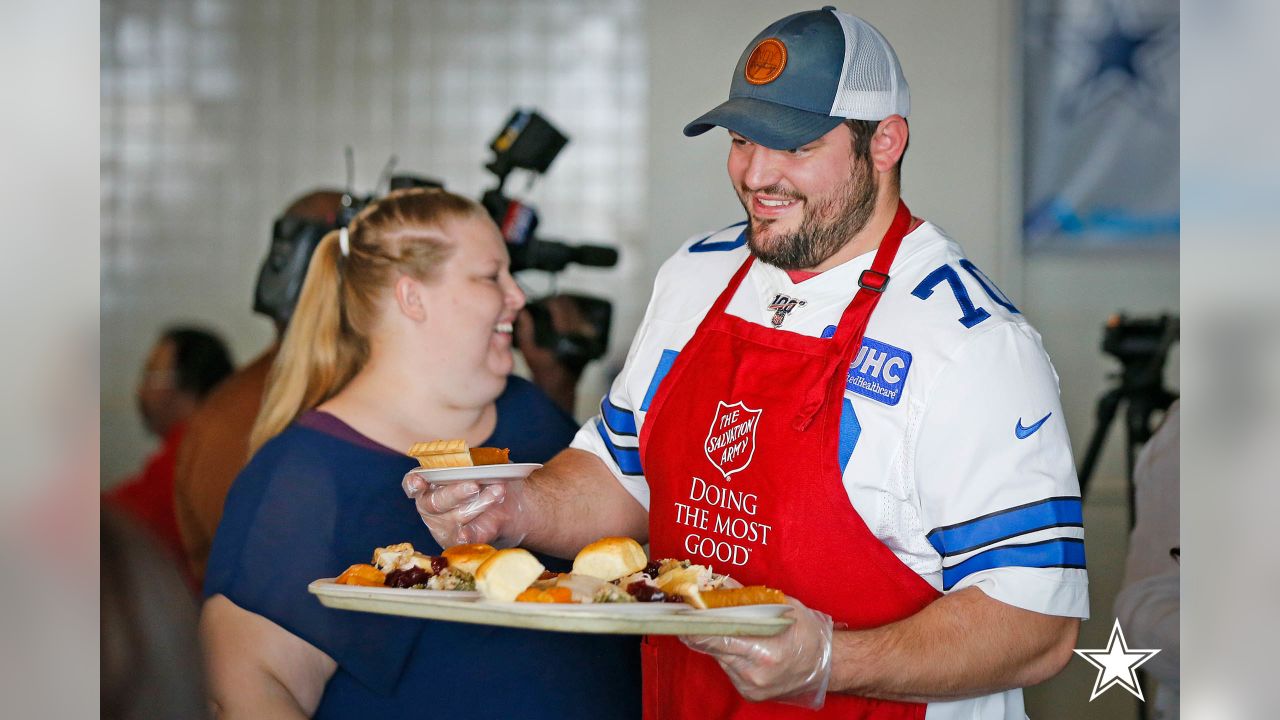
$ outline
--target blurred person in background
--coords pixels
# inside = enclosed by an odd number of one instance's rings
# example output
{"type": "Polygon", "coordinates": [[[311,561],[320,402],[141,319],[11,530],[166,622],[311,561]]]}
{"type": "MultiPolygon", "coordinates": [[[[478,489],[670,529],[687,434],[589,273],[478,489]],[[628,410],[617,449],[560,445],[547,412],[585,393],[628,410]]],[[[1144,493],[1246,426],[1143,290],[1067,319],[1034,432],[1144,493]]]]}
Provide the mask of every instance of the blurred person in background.
{"type": "Polygon", "coordinates": [[[1180,401],[1174,401],[1157,431],[1140,452],[1134,471],[1136,522],[1131,535],[1123,585],[1115,604],[1115,611],[1130,647],[1160,649],[1159,653],[1143,664],[1142,669],[1158,681],[1154,704],[1154,720],[1175,720],[1179,717],[1180,663],[1180,401]]]}
{"type": "MultiPolygon", "coordinates": [[[[509,448],[513,462],[544,462],[570,443],[577,424],[531,383],[513,376],[512,325],[526,299],[509,272],[508,253],[497,228],[478,203],[441,190],[397,190],[362,210],[348,228],[326,234],[312,257],[300,300],[284,338],[250,442],[252,458],[228,494],[207,567],[201,629],[214,703],[221,717],[374,717],[565,718],[638,717],[640,709],[639,647],[636,638],[534,632],[337,611],[322,607],[307,591],[308,583],[369,559],[375,547],[408,541],[426,555],[443,552],[402,496],[399,479],[417,463],[403,452],[417,441],[457,438],[472,444],[509,448]]],[[[548,570],[568,571],[569,563],[542,556],[548,570]]]]}
{"type": "Polygon", "coordinates": [[[140,473],[104,494],[104,502],[129,515],[154,535],[176,559],[183,556],[181,540],[175,515],[174,476],[176,457],[189,419],[213,388],[233,372],[233,364],[228,349],[220,337],[208,331],[192,327],[172,327],[162,333],[148,355],[137,390],[138,407],[148,431],[161,439],[160,447],[149,457],[140,473]]]}
{"type": "Polygon", "coordinates": [[[208,717],[196,630],[198,613],[175,559],[130,520],[104,507],[101,516],[100,650],[101,656],[100,717],[106,720],[149,720],[157,718],[197,718],[208,717]]]}
{"type": "MultiPolygon", "coordinates": [[[[553,349],[539,345],[536,338],[534,318],[526,307],[518,315],[514,331],[515,342],[529,369],[531,380],[551,398],[565,413],[573,414],[577,403],[577,386],[587,363],[577,358],[562,360],[553,349]]],[[[540,303],[547,313],[553,330],[562,337],[572,335],[590,341],[596,341],[599,337],[598,331],[582,312],[577,302],[565,295],[554,295],[544,298],[540,303]]]]}
{"type": "Polygon", "coordinates": [[[311,253],[298,245],[309,242],[307,234],[335,227],[343,196],[340,191],[319,189],[307,193],[290,203],[281,219],[274,224],[272,249],[260,273],[255,310],[271,318],[275,329],[275,339],[259,356],[225,380],[191,417],[177,457],[174,481],[177,522],[188,568],[197,583],[202,582],[208,555],[221,515],[225,497],[235,477],[248,461],[250,431],[260,408],[270,370],[297,299],[296,286],[301,284],[301,277],[281,277],[289,271],[289,262],[300,262],[303,274],[311,253]],[[263,287],[274,283],[282,296],[265,303],[263,287]],[[271,274],[269,268],[281,267],[281,273],[271,274]],[[302,254],[295,261],[290,257],[295,251],[302,254]]]}

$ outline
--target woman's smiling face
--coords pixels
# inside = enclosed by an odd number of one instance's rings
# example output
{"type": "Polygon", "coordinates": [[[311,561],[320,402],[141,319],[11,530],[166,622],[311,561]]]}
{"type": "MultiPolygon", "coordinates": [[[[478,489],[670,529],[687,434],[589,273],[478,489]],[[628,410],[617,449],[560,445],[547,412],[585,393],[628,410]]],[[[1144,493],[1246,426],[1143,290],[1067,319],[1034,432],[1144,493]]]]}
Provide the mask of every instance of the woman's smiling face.
{"type": "Polygon", "coordinates": [[[434,354],[454,370],[449,374],[460,384],[448,394],[491,393],[490,400],[501,392],[514,365],[512,350],[512,325],[526,298],[510,273],[510,262],[505,243],[493,222],[485,215],[447,220],[441,229],[455,247],[435,279],[427,285],[427,329],[433,339],[434,354]]]}

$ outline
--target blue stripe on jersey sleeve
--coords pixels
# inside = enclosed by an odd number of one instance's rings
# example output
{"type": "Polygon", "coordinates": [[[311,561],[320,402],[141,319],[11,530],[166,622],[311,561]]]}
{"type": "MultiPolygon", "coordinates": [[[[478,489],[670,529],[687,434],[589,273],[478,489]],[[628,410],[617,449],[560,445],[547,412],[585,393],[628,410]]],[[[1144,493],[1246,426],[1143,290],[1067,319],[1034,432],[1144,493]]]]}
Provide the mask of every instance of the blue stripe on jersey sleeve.
{"type": "MultiPolygon", "coordinates": [[[[726,241],[706,242],[712,237],[719,233],[714,233],[692,244],[688,249],[689,252],[694,253],[726,251],[735,249],[744,246],[747,241],[745,237],[746,228],[744,227],[735,240],[731,241],[726,241]]],[[[739,224],[745,225],[745,221],[739,224]]]]}
{"type": "Polygon", "coordinates": [[[943,569],[943,589],[948,591],[964,578],[976,572],[1004,567],[1059,568],[1085,568],[1085,555],[1083,541],[1077,538],[1059,538],[1036,543],[1000,546],[975,555],[954,566],[943,569]]]}
{"type": "Polygon", "coordinates": [[[617,446],[610,437],[603,423],[598,421],[596,424],[598,432],[612,458],[624,475],[643,475],[642,467],[638,448],[627,448],[617,446]]]}
{"type": "Polygon", "coordinates": [[[665,378],[675,361],[679,353],[677,350],[664,349],[640,407],[641,411],[647,412],[653,399],[657,392],[663,379],[665,378]]]}
{"type": "Polygon", "coordinates": [[[618,407],[612,403],[607,393],[601,401],[601,415],[609,431],[616,435],[637,436],[637,427],[633,413],[618,407]]]}
{"type": "Polygon", "coordinates": [[[859,439],[861,430],[860,423],[850,399],[846,397],[843,401],[843,405],[840,422],[839,449],[839,466],[843,472],[846,467],[859,439]]]}
{"type": "Polygon", "coordinates": [[[999,511],[957,524],[935,529],[926,536],[929,542],[941,556],[946,557],[963,553],[1023,534],[1056,527],[1082,527],[1082,510],[1080,497],[1060,497],[1047,499],[999,511]]]}

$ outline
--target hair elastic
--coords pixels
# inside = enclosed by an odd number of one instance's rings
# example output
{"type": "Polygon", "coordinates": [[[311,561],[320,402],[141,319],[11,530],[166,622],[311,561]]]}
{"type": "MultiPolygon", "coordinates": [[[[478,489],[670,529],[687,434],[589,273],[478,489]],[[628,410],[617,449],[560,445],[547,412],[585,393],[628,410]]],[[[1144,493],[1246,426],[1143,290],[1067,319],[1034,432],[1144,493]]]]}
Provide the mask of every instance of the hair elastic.
{"type": "Polygon", "coordinates": [[[349,234],[347,227],[343,226],[340,230],[339,237],[339,243],[341,255],[344,257],[348,257],[350,253],[349,234]]]}

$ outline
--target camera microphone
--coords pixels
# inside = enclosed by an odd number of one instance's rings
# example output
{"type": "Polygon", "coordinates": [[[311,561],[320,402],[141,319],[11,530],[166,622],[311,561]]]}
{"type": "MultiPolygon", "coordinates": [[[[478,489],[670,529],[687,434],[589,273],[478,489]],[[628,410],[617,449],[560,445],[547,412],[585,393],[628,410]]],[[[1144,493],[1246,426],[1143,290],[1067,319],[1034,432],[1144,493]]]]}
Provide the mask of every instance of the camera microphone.
{"type": "Polygon", "coordinates": [[[595,267],[611,267],[617,264],[618,257],[617,250],[611,247],[591,245],[572,245],[562,242],[538,238],[535,234],[538,224],[538,215],[533,207],[518,200],[510,200],[492,191],[484,197],[484,204],[496,221],[507,244],[513,272],[529,269],[551,272],[561,272],[569,263],[595,267]]]}
{"type": "Polygon", "coordinates": [[[572,262],[585,266],[598,267],[612,267],[616,265],[618,260],[618,251],[612,247],[582,244],[575,247],[572,262]]]}
{"type": "Polygon", "coordinates": [[[526,269],[534,269],[549,272],[559,272],[571,263],[580,265],[596,267],[611,267],[616,264],[618,257],[616,250],[608,247],[587,245],[576,246],[556,241],[534,238],[522,245],[509,246],[513,270],[526,269]]]}

